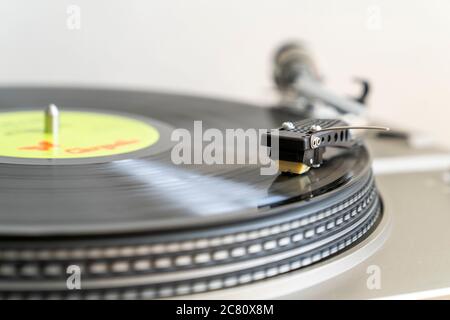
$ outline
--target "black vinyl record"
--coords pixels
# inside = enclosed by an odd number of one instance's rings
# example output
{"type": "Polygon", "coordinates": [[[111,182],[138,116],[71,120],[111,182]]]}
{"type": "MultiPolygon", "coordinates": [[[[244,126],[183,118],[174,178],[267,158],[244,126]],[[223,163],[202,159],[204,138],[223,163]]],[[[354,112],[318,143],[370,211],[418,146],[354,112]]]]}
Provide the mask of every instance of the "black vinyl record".
{"type": "Polygon", "coordinates": [[[136,91],[95,89],[47,88],[6,88],[0,90],[0,112],[14,110],[42,110],[52,102],[62,110],[93,110],[148,120],[161,133],[158,142],[147,148],[118,155],[75,159],[25,159],[5,156],[0,158],[0,290],[6,297],[53,296],[63,298],[74,294],[78,297],[122,297],[125,293],[138,298],[149,298],[189,294],[235,286],[302,268],[337,253],[362,239],[381,217],[381,205],[372,177],[368,153],[362,145],[337,155],[326,152],[324,165],[301,175],[260,175],[261,164],[223,165],[175,165],[171,159],[172,142],[170,136],[173,129],[184,128],[193,131],[194,121],[202,121],[203,129],[267,129],[279,127],[282,122],[291,120],[295,112],[277,108],[264,108],[219,100],[136,91]],[[85,281],[84,289],[76,293],[65,290],[65,269],[72,264],[81,266],[85,281]]]}

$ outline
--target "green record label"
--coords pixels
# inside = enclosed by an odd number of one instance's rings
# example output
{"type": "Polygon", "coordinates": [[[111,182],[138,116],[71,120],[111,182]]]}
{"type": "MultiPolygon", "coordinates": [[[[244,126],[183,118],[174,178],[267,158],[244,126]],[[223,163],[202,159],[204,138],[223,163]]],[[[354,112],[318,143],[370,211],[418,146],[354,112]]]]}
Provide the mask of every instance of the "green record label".
{"type": "Polygon", "coordinates": [[[7,157],[44,159],[69,159],[110,156],[137,151],[153,145],[159,140],[160,135],[157,129],[146,122],[120,115],[73,111],[61,112],[59,116],[60,123],[57,135],[48,134],[44,132],[44,111],[20,111],[18,112],[6,112],[0,113],[0,156],[7,157]]]}

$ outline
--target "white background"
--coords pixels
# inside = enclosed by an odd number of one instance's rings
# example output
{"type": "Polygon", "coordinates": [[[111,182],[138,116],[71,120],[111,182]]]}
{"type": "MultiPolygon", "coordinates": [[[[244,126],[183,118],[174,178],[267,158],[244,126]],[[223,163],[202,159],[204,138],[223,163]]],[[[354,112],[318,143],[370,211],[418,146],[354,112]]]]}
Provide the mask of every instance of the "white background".
{"type": "Polygon", "coordinates": [[[358,88],[351,80],[356,76],[365,77],[373,83],[373,89],[370,104],[373,115],[409,128],[418,128],[430,132],[440,143],[450,145],[450,62],[450,1],[389,1],[371,0],[331,1],[279,0],[273,1],[251,0],[244,1],[180,0],[128,1],[82,0],[74,1],[54,0],[0,0],[0,84],[67,84],[148,88],[169,91],[196,93],[266,104],[274,100],[274,92],[271,80],[271,60],[274,49],[286,40],[303,39],[307,41],[329,86],[342,94],[355,94],[358,88]],[[67,27],[67,8],[71,4],[81,8],[81,30],[72,30],[67,27]]]}

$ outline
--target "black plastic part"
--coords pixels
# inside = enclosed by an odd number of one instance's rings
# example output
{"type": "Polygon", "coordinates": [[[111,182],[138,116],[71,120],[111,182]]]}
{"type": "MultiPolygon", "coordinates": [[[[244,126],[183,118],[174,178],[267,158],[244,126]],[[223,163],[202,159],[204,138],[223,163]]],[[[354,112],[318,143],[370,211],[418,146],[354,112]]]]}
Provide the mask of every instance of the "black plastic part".
{"type": "Polygon", "coordinates": [[[365,104],[370,92],[370,85],[369,81],[362,79],[356,79],[356,81],[360,83],[362,88],[361,92],[359,97],[355,98],[354,100],[364,105],[366,105],[365,104]]]}
{"type": "Polygon", "coordinates": [[[321,165],[326,147],[349,147],[353,146],[355,142],[351,137],[348,129],[328,130],[323,129],[334,127],[342,127],[347,125],[344,121],[333,119],[308,119],[292,123],[295,127],[288,129],[283,127],[278,129],[276,133],[272,131],[267,132],[267,139],[263,139],[268,147],[273,147],[273,135],[276,134],[278,141],[278,156],[272,149],[271,156],[281,160],[295,162],[300,162],[310,166],[321,165]],[[313,132],[312,126],[320,126],[324,131],[313,132]],[[310,142],[315,139],[319,139],[318,146],[313,146],[310,142]]]}

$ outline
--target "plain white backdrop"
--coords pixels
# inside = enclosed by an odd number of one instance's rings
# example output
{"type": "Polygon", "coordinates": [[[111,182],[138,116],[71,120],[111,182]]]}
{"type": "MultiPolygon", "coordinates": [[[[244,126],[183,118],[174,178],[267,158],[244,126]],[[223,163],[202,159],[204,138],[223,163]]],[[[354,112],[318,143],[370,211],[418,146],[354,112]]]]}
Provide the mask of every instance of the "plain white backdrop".
{"type": "Polygon", "coordinates": [[[0,0],[0,85],[23,84],[50,85],[85,85],[146,88],[229,98],[263,105],[274,101],[275,96],[271,78],[271,58],[276,47],[287,40],[296,39],[307,40],[328,86],[345,95],[355,94],[359,88],[351,81],[355,77],[365,77],[373,83],[370,105],[373,116],[409,128],[417,128],[431,133],[441,143],[450,146],[450,1],[440,0],[423,1],[351,0],[347,1],[315,0],[238,1],[184,0],[119,0],[115,1],[97,0],[43,0],[39,1],[13,0],[0,0]],[[71,5],[80,9],[80,28],[69,19],[73,13],[71,5]]]}

